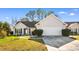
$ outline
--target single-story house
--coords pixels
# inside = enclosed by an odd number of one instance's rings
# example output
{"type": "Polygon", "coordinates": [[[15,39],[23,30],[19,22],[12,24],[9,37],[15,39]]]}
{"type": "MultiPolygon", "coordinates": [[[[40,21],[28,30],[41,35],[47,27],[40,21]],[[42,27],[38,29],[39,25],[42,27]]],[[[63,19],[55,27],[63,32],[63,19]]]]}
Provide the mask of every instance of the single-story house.
{"type": "Polygon", "coordinates": [[[77,31],[78,35],[79,33],[79,23],[77,22],[62,22],[58,17],[53,14],[52,14],[48,16],[42,20],[38,21],[40,22],[33,21],[29,21],[24,18],[24,20],[22,21],[18,21],[14,27],[15,28],[13,32],[15,33],[13,34],[22,35],[32,35],[32,31],[36,29],[42,29],[43,31],[43,35],[46,36],[53,36],[51,35],[56,36],[61,36],[62,34],[62,29],[68,28],[69,29],[74,32],[77,31]]]}
{"type": "Polygon", "coordinates": [[[42,20],[35,24],[35,27],[38,29],[42,29],[43,31],[43,35],[49,36],[49,35],[53,36],[51,35],[56,36],[61,36],[62,34],[62,29],[65,29],[66,25],[64,22],[60,21],[60,19],[56,16],[53,14],[52,14],[48,16],[42,20]]]}
{"type": "Polygon", "coordinates": [[[27,20],[28,21],[18,21],[15,26],[14,34],[20,35],[24,35],[29,34],[27,35],[32,35],[32,31],[36,29],[34,28],[38,29],[42,29],[43,31],[43,35],[49,36],[49,35],[53,36],[51,35],[57,36],[61,36],[62,34],[62,29],[65,29],[66,25],[64,22],[60,21],[60,19],[56,16],[53,14],[52,14],[48,16],[42,20],[38,21],[40,22],[33,21],[31,22],[27,20]]]}
{"type": "Polygon", "coordinates": [[[36,21],[32,21],[32,22],[27,20],[25,21],[18,21],[15,26],[14,35],[32,35],[32,31],[35,30],[35,26],[34,26],[37,22],[36,21]]]}
{"type": "Polygon", "coordinates": [[[68,25],[68,29],[69,29],[74,33],[75,33],[79,34],[79,22],[66,22],[68,25]]]}

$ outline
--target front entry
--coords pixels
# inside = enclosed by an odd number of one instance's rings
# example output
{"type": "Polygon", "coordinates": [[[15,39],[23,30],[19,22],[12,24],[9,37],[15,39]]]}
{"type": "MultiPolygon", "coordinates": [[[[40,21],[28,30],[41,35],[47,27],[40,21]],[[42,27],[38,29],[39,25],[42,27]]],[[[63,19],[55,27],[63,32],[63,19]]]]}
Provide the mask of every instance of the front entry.
{"type": "Polygon", "coordinates": [[[23,28],[19,29],[15,29],[15,35],[30,35],[31,31],[30,33],[30,29],[26,28],[21,29],[23,28]]]}

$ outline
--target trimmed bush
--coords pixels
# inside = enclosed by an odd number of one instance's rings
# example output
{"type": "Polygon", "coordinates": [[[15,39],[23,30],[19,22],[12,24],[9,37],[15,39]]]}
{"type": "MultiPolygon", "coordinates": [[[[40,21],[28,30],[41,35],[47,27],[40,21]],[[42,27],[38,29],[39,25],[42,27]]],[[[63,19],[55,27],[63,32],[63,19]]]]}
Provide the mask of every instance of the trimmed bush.
{"type": "Polygon", "coordinates": [[[71,30],[67,29],[63,29],[62,31],[62,35],[65,36],[69,36],[71,32],[71,30]]]}
{"type": "Polygon", "coordinates": [[[41,29],[37,29],[33,31],[32,34],[33,35],[42,36],[43,32],[43,30],[41,29]]]}

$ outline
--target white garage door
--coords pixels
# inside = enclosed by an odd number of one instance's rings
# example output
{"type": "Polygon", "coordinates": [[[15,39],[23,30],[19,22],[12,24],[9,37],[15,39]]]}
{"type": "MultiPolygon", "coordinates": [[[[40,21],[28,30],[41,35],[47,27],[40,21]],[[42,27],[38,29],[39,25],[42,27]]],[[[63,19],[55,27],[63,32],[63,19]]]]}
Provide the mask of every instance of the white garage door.
{"type": "Polygon", "coordinates": [[[52,35],[57,36],[62,35],[62,28],[56,27],[58,28],[53,28],[47,27],[49,28],[42,28],[43,30],[43,35],[52,35]]]}

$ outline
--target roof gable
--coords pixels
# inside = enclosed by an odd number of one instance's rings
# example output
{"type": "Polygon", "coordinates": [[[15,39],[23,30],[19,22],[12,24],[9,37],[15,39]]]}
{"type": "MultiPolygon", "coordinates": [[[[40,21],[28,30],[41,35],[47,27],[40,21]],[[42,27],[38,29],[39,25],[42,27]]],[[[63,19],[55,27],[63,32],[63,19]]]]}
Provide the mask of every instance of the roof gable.
{"type": "Polygon", "coordinates": [[[24,26],[26,25],[21,22],[18,22],[15,26],[15,28],[19,29],[22,28],[28,28],[28,26],[24,26]]]}
{"type": "Polygon", "coordinates": [[[70,24],[68,28],[79,28],[79,23],[73,23],[71,24],[70,24]]]}
{"type": "Polygon", "coordinates": [[[42,25],[45,26],[43,25],[55,26],[65,25],[65,23],[59,20],[60,19],[53,14],[52,14],[48,16],[42,20],[37,23],[36,25],[42,25]]]}
{"type": "Polygon", "coordinates": [[[35,24],[38,22],[34,21],[19,21],[15,24],[18,24],[20,22],[24,24],[25,26],[30,27],[35,27],[35,24]]]}

